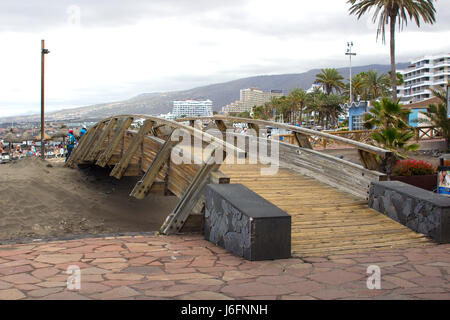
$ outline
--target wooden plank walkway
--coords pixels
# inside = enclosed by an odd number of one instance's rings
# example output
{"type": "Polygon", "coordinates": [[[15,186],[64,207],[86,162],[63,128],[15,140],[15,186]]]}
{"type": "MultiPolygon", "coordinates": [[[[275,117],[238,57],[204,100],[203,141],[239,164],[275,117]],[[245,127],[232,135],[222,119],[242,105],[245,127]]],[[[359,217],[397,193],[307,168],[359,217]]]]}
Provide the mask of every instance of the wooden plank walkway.
{"type": "Polygon", "coordinates": [[[305,257],[310,256],[325,256],[386,249],[393,249],[426,246],[435,244],[424,235],[415,232],[380,213],[368,207],[367,203],[349,194],[333,188],[312,178],[307,177],[288,169],[280,168],[276,175],[268,176],[260,176],[261,165],[247,165],[222,165],[220,170],[231,178],[230,183],[241,183],[285,211],[292,216],[292,250],[293,256],[305,257]]]}

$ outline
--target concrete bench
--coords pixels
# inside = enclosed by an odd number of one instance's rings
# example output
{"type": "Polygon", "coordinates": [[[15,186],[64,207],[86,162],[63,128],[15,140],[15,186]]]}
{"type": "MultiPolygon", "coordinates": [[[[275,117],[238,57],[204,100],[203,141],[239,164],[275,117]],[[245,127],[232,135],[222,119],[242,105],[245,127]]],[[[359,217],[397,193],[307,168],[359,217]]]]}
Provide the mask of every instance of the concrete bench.
{"type": "Polygon", "coordinates": [[[204,234],[206,239],[248,260],[264,260],[289,258],[291,254],[291,216],[246,187],[240,184],[228,184],[218,185],[208,184],[206,188],[206,195],[204,234]]]}
{"type": "Polygon", "coordinates": [[[391,218],[415,231],[426,235],[440,243],[450,243],[450,198],[398,181],[386,181],[382,182],[373,182],[370,187],[369,202],[370,207],[382,213],[386,214],[391,218]]]}

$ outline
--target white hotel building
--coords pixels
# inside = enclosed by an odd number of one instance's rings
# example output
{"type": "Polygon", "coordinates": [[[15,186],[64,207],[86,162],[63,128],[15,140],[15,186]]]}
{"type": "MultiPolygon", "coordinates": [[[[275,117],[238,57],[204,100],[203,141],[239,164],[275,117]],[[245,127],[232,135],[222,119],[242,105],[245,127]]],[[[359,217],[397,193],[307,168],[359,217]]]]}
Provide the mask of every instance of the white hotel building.
{"type": "Polygon", "coordinates": [[[178,118],[182,116],[192,117],[201,116],[213,116],[212,107],[212,101],[210,100],[201,101],[191,100],[187,100],[185,101],[173,101],[173,109],[172,113],[175,118],[178,118]]]}
{"type": "Polygon", "coordinates": [[[450,79],[450,53],[431,56],[426,56],[416,60],[412,61],[410,66],[405,70],[400,70],[404,77],[404,84],[398,87],[398,95],[403,102],[408,102],[412,103],[428,99],[432,97],[432,93],[430,88],[446,88],[447,84],[450,79]]]}

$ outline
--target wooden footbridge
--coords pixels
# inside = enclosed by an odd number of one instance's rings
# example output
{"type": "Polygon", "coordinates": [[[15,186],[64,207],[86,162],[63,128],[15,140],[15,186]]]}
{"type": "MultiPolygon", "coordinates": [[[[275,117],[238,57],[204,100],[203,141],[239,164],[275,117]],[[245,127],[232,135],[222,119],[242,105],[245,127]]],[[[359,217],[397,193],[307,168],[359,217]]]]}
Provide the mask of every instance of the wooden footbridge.
{"type": "Polygon", "coordinates": [[[125,116],[106,118],[90,128],[82,138],[66,164],[69,168],[78,165],[95,165],[112,168],[111,175],[118,179],[124,176],[137,176],[141,178],[129,195],[141,199],[155,192],[176,195],[180,200],[174,211],[170,213],[159,231],[165,234],[201,230],[204,208],[204,186],[208,183],[241,183],[290,214],[292,218],[292,252],[294,256],[311,256],[427,245],[432,242],[423,235],[418,234],[366,206],[370,182],[385,180],[392,167],[393,157],[390,151],[342,137],[299,127],[266,121],[231,117],[186,118],[179,122],[141,115],[125,116]],[[361,165],[332,156],[313,149],[311,140],[324,139],[356,148],[361,161],[361,165]],[[294,135],[297,145],[266,139],[263,133],[267,126],[291,130],[294,135]],[[232,122],[246,123],[251,132],[246,136],[233,132],[232,122]],[[268,160],[276,160],[276,170],[270,175],[263,173],[275,165],[268,160]],[[256,158],[251,156],[256,153],[264,155],[256,158]],[[204,132],[202,126],[213,128],[204,132]]]}

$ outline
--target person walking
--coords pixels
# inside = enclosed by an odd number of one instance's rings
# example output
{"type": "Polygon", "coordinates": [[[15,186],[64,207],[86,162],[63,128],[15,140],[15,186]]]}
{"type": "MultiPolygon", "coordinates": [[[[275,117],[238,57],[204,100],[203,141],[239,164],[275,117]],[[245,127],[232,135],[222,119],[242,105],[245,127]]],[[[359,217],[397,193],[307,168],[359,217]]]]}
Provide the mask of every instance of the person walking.
{"type": "Polygon", "coordinates": [[[69,133],[67,139],[67,146],[66,161],[65,159],[66,163],[69,157],[70,157],[71,153],[74,148],[76,140],[73,133],[73,130],[69,130],[69,133]]]}
{"type": "Polygon", "coordinates": [[[81,139],[83,135],[87,132],[86,126],[83,126],[81,130],[80,131],[80,139],[81,139]]]}

